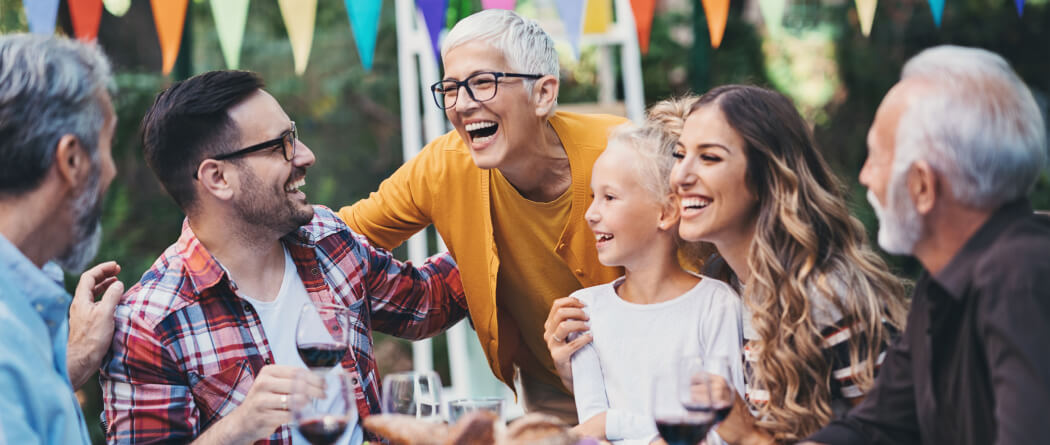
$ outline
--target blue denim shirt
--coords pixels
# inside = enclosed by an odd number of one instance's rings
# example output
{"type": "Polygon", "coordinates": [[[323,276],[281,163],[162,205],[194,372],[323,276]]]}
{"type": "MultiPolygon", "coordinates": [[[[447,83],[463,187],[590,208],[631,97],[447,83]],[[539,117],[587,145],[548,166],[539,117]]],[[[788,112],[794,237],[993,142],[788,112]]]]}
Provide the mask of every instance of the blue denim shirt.
{"type": "Polygon", "coordinates": [[[90,444],[89,438],[81,410],[68,377],[66,358],[66,347],[68,336],[68,311],[71,298],[66,291],[37,267],[4,237],[0,235],[0,445],[45,444],[90,444]]]}

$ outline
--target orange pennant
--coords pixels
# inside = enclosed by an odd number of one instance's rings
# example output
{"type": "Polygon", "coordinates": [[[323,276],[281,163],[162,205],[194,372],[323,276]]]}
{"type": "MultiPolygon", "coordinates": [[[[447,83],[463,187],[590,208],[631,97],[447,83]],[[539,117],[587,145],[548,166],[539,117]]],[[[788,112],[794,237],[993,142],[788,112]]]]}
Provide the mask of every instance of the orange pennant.
{"type": "Polygon", "coordinates": [[[188,3],[188,0],[151,0],[151,4],[157,33],[161,48],[163,64],[163,71],[165,75],[169,74],[174,66],[180,47],[188,3]]]}
{"type": "Polygon", "coordinates": [[[728,16],[730,0],[702,0],[707,20],[711,43],[712,47],[717,48],[720,46],[726,26],[728,16]]]}
{"type": "Polygon", "coordinates": [[[88,42],[96,40],[98,33],[103,7],[102,0],[68,0],[68,5],[74,31],[77,38],[83,41],[88,42]]]}
{"type": "Polygon", "coordinates": [[[649,47],[652,22],[655,10],[655,0],[631,0],[630,2],[635,19],[640,49],[642,54],[647,54],[649,47]]]}

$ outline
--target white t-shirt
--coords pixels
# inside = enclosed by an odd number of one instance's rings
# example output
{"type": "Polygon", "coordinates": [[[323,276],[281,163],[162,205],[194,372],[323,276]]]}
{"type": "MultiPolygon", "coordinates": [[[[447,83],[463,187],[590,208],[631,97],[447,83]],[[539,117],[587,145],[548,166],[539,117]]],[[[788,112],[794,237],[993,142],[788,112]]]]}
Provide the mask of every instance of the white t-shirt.
{"type": "MultiPolygon", "coordinates": [[[[264,302],[246,296],[242,297],[252,304],[261,321],[264,334],[269,342],[275,364],[307,368],[299,355],[296,345],[296,330],[300,311],[303,305],[312,304],[301,278],[298,274],[294,263],[287,249],[284,249],[285,265],[282,283],[276,298],[272,301],[264,302]]],[[[363,431],[358,424],[358,413],[353,409],[348,425],[354,425],[352,433],[343,435],[338,445],[355,445],[363,443],[363,431]]],[[[308,441],[300,435],[296,428],[292,428],[293,444],[309,445],[308,441]]],[[[343,371],[339,365],[328,372],[332,373],[343,371]]],[[[328,387],[329,392],[338,391],[336,387],[328,387]]]]}
{"type": "MultiPolygon", "coordinates": [[[[635,304],[623,301],[614,290],[623,280],[583,289],[571,294],[585,304],[593,340],[572,357],[572,367],[575,399],[580,422],[606,412],[606,437],[611,441],[622,443],[648,443],[657,434],[651,412],[652,383],[656,376],[677,368],[682,357],[719,355],[729,358],[733,383],[741,394],[744,388],[740,359],[742,342],[741,305],[737,295],[726,283],[705,276],[697,285],[682,295],[671,300],[653,304],[635,304]]],[[[722,443],[713,432],[708,437],[708,444],[722,443]]],[[[684,407],[670,407],[685,412],[684,407]]]]}

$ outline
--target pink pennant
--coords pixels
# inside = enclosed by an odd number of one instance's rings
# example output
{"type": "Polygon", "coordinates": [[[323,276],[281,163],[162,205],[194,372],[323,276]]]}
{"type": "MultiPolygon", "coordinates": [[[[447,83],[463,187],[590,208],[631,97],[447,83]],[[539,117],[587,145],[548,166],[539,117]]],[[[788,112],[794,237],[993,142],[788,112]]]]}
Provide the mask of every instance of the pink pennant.
{"type": "Polygon", "coordinates": [[[501,9],[514,10],[516,5],[516,0],[481,0],[481,4],[483,9],[501,9]]]}

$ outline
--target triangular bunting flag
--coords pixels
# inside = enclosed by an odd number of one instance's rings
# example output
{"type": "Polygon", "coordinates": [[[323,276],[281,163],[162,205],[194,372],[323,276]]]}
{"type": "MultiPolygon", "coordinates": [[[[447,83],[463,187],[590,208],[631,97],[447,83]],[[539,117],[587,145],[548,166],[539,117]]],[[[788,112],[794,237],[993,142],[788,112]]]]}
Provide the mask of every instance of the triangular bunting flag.
{"type": "Polygon", "coordinates": [[[362,65],[367,70],[371,70],[381,10],[382,0],[344,0],[347,10],[357,48],[362,65]]]}
{"type": "Polygon", "coordinates": [[[68,6],[75,34],[78,39],[89,42],[97,39],[98,31],[102,13],[102,0],[68,0],[68,6]]]}
{"type": "Polygon", "coordinates": [[[1024,4],[1024,0],[1015,0],[1015,4],[1019,17],[1023,15],[1024,4]]]}
{"type": "Polygon", "coordinates": [[[242,47],[247,15],[249,7],[249,0],[210,0],[211,9],[219,39],[220,46],[228,69],[238,69],[240,53],[242,47]]]}
{"type": "Polygon", "coordinates": [[[862,33],[865,37],[869,36],[874,18],[878,0],[855,0],[855,4],[862,33]]]}
{"type": "Polygon", "coordinates": [[[770,34],[775,36],[780,34],[783,29],[782,23],[786,5],[786,0],[759,0],[759,8],[764,22],[770,34]]]}
{"type": "Polygon", "coordinates": [[[311,50],[316,17],[317,0],[278,0],[280,10],[291,41],[295,70],[298,75],[302,75],[305,71],[311,50]]]}
{"type": "Polygon", "coordinates": [[[59,0],[23,0],[23,4],[30,31],[31,33],[49,35],[54,34],[56,20],[59,3],[59,0]]]}
{"type": "Polygon", "coordinates": [[[730,0],[702,0],[705,13],[707,20],[709,33],[712,47],[717,48],[719,47],[723,38],[728,16],[730,0]]]}
{"type": "Polygon", "coordinates": [[[165,75],[169,74],[174,66],[180,47],[187,8],[189,0],[151,0],[151,4],[157,33],[162,53],[163,71],[165,75]]]}
{"type": "Polygon", "coordinates": [[[945,4],[945,0],[928,0],[935,23],[938,28],[940,27],[942,19],[943,12],[945,4]]]}
{"type": "Polygon", "coordinates": [[[583,33],[592,34],[600,34],[606,32],[609,24],[612,20],[612,0],[587,0],[584,18],[583,33]]]}
{"type": "Polygon", "coordinates": [[[655,10],[655,0],[631,0],[630,3],[634,15],[640,50],[642,54],[648,53],[649,46],[652,22],[655,10]]]}
{"type": "Polygon", "coordinates": [[[102,0],[106,10],[111,14],[118,17],[122,17],[128,10],[130,8],[131,0],[102,0]]]}
{"type": "Polygon", "coordinates": [[[485,9],[501,9],[514,10],[516,5],[516,0],[481,0],[482,8],[485,9]]]}
{"type": "Polygon", "coordinates": [[[579,42],[582,29],[582,25],[584,5],[585,0],[558,0],[556,4],[558,12],[564,24],[567,37],[574,52],[575,57],[579,58],[579,42]]]}
{"type": "Polygon", "coordinates": [[[448,5],[448,0],[416,0],[415,3],[422,14],[431,40],[431,43],[436,60],[440,63],[440,50],[439,41],[441,33],[444,29],[448,5]]]}

